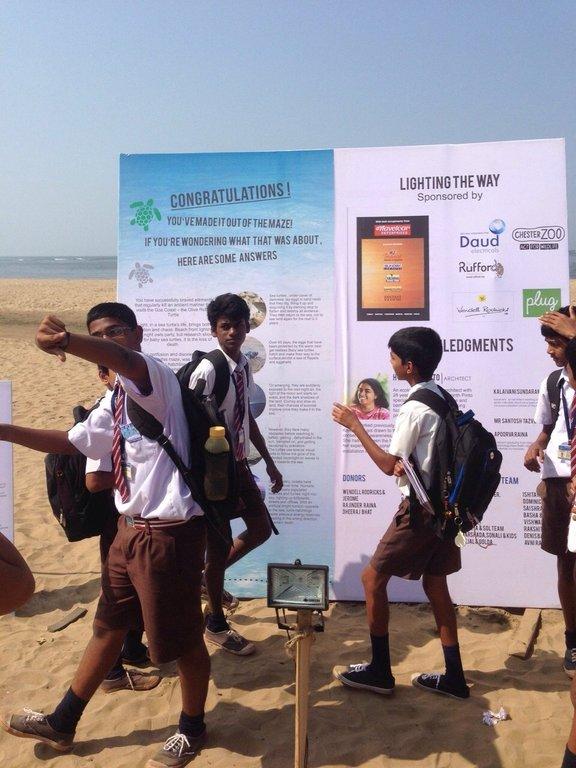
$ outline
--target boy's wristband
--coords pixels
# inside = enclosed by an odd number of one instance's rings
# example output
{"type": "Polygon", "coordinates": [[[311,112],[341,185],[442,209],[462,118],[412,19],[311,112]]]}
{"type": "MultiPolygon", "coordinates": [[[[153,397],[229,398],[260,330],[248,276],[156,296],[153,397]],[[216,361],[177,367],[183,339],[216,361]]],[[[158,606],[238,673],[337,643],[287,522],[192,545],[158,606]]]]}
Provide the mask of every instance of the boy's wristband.
{"type": "Polygon", "coordinates": [[[66,331],[65,334],[66,334],[64,339],[61,343],[59,347],[60,349],[64,350],[68,347],[70,340],[70,332],[66,331]]]}

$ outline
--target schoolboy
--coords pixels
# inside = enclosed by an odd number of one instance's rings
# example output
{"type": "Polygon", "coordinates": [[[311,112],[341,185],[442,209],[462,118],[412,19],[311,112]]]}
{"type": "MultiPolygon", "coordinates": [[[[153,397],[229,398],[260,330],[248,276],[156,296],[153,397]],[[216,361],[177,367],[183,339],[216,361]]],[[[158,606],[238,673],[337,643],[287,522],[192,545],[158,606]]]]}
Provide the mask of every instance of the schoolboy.
{"type": "MultiPolygon", "coordinates": [[[[107,693],[123,690],[144,691],[151,690],[159,684],[161,677],[155,674],[144,674],[136,670],[127,670],[124,666],[124,662],[137,666],[146,666],[150,661],[147,648],[142,642],[142,628],[130,629],[126,634],[121,653],[101,684],[100,689],[107,693]]],[[[104,491],[113,492],[114,480],[111,454],[99,460],[87,458],[85,481],[87,489],[92,493],[104,491]]],[[[108,517],[106,525],[99,539],[101,566],[103,567],[117,532],[118,514],[108,517]]],[[[115,374],[104,366],[98,365],[98,377],[107,390],[113,391],[115,374]]]]}
{"type": "MultiPolygon", "coordinates": [[[[265,441],[251,413],[248,393],[253,381],[248,362],[241,349],[249,329],[250,310],[246,302],[236,294],[227,293],[218,296],[209,303],[207,310],[212,336],[216,338],[230,373],[228,388],[220,409],[224,416],[233,444],[230,449],[235,453],[241,509],[238,514],[246,524],[246,530],[237,536],[230,547],[208,527],[208,544],[205,580],[211,612],[206,616],[205,638],[210,642],[235,655],[248,655],[254,652],[255,646],[230,627],[224,615],[222,600],[225,570],[268,539],[272,530],[270,517],[247,461],[248,450],[251,441],[264,460],[272,484],[271,493],[280,492],[284,480],[270,455],[265,441]]],[[[205,358],[197,366],[190,379],[190,388],[194,390],[199,380],[205,380],[204,396],[212,395],[216,380],[216,372],[213,363],[205,358]]]]}
{"type": "Polygon", "coordinates": [[[0,720],[2,727],[11,734],[42,741],[63,752],[71,750],[76,728],[84,709],[119,654],[126,631],[144,622],[153,663],[176,660],[181,684],[182,706],[178,730],[146,765],[150,768],[182,768],[195,757],[205,738],[204,711],[210,664],[202,634],[200,586],[205,546],[203,511],[193,499],[171,460],[158,444],[139,435],[126,417],[126,394],[163,423],[165,432],[185,462],[188,458],[189,440],[178,381],[168,366],[140,352],[143,331],[130,307],[112,301],[92,307],[87,318],[88,336],[68,332],[63,322],[54,316],[46,316],[38,328],[36,342],[41,350],[64,359],[67,353],[115,370],[117,386],[83,422],[74,426],[68,433],[0,425],[0,438],[46,452],[81,452],[94,460],[112,454],[115,480],[115,503],[120,516],[118,530],[104,565],[101,594],[94,622],[93,634],[67,693],[54,711],[47,715],[27,710],[0,720]]]}
{"type": "MultiPolygon", "coordinates": [[[[399,461],[414,456],[425,484],[430,482],[432,451],[441,417],[423,403],[408,400],[400,407],[388,452],[378,446],[366,431],[350,407],[335,403],[332,414],[333,419],[354,433],[370,457],[384,473],[397,476],[402,498],[398,511],[362,574],[373,659],[367,664],[354,664],[346,668],[336,667],[333,674],[345,685],[382,694],[392,694],[395,682],[391,669],[389,646],[389,611],[387,585],[391,575],[414,580],[422,577],[424,590],[430,601],[440,636],[446,668],[444,673],[422,673],[413,675],[412,681],[415,686],[459,699],[469,698],[469,690],[464,677],[458,642],[456,614],[447,586],[447,575],[458,571],[461,566],[460,552],[452,539],[441,540],[425,523],[421,507],[415,502],[410,506],[408,485],[399,461]]],[[[409,382],[409,395],[423,387],[442,397],[432,377],[442,355],[442,340],[433,329],[425,327],[407,327],[393,334],[389,341],[391,365],[398,380],[409,382]]]]}
{"type": "MultiPolygon", "coordinates": [[[[573,674],[570,693],[571,701],[574,712],[570,731],[561,768],[576,768],[576,675],[573,674]]],[[[576,391],[576,339],[572,338],[567,344],[564,351],[565,361],[565,370],[571,388],[576,391]]],[[[555,313],[553,318],[549,312],[545,317],[553,323],[556,330],[561,332],[572,331],[576,332],[576,319],[574,308],[570,307],[568,321],[567,318],[562,319],[562,314],[555,313]]],[[[571,487],[572,495],[572,514],[576,513],[574,506],[574,494],[576,490],[576,483],[573,478],[571,487]]],[[[571,446],[576,445],[576,435],[572,436],[571,446]]]]}
{"type": "MultiPolygon", "coordinates": [[[[565,639],[566,647],[563,665],[564,670],[569,677],[573,677],[576,670],[576,585],[574,578],[576,554],[567,551],[567,537],[571,506],[570,475],[570,440],[573,432],[570,411],[575,392],[570,383],[566,369],[566,350],[568,339],[554,331],[550,325],[541,324],[541,333],[546,343],[546,350],[555,365],[562,369],[557,383],[558,397],[551,403],[548,391],[548,376],[541,382],[534,418],[534,422],[541,425],[541,432],[527,450],[524,459],[524,465],[528,470],[541,473],[541,480],[536,489],[542,501],[541,534],[541,549],[557,557],[557,587],[565,624],[565,639]]],[[[558,310],[563,315],[569,317],[569,306],[558,310]]]]}

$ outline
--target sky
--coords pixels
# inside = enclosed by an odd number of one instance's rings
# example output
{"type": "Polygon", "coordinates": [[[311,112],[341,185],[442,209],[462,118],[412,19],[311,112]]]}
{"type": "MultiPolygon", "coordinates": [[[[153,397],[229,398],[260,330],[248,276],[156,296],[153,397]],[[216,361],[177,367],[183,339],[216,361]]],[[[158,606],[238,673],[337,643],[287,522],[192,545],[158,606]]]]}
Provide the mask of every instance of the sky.
{"type": "Polygon", "coordinates": [[[117,253],[118,162],[120,153],[247,151],[455,143],[564,137],[566,141],[570,248],[576,247],[576,44],[576,3],[572,0],[490,0],[385,0],[121,0],[2,0],[0,7],[0,256],[91,256],[117,253]]]}

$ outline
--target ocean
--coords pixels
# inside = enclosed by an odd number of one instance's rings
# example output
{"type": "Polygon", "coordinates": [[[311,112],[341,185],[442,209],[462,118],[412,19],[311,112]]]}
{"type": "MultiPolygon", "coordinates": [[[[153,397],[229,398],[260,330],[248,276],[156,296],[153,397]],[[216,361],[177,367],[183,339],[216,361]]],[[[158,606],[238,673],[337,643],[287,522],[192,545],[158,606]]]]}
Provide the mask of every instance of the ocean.
{"type": "MultiPolygon", "coordinates": [[[[117,256],[96,256],[94,257],[0,257],[0,278],[28,278],[32,279],[45,278],[72,279],[117,279],[117,256]]],[[[569,273],[570,279],[576,279],[576,250],[569,250],[569,273]]]]}
{"type": "Polygon", "coordinates": [[[40,279],[44,278],[63,279],[116,279],[117,273],[117,256],[71,257],[8,257],[0,257],[0,278],[19,278],[40,279]]]}

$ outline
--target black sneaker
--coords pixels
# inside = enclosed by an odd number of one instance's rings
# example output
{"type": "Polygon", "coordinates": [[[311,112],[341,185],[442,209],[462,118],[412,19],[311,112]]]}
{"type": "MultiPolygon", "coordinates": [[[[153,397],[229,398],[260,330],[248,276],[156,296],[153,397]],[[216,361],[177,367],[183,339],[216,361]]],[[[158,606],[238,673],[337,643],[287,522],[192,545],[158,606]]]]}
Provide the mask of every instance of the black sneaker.
{"type": "Polygon", "coordinates": [[[436,693],[463,700],[470,698],[470,689],[465,683],[463,687],[449,683],[445,674],[437,673],[417,673],[412,676],[411,681],[414,686],[436,693]]]}
{"type": "Polygon", "coordinates": [[[566,674],[572,679],[574,677],[576,670],[576,647],[571,649],[567,649],[564,657],[563,668],[566,674]]]}
{"type": "Polygon", "coordinates": [[[150,666],[151,662],[147,647],[143,644],[141,644],[141,649],[136,654],[130,655],[122,649],[122,662],[137,667],[145,667],[150,666]]]}
{"type": "Polygon", "coordinates": [[[68,752],[73,748],[74,733],[64,733],[56,731],[48,722],[45,714],[24,708],[21,712],[0,717],[0,726],[8,733],[18,737],[29,738],[48,744],[54,749],[60,752],[68,752]]]}
{"type": "Polygon", "coordinates": [[[201,735],[194,738],[189,737],[179,732],[168,738],[162,749],[157,752],[153,758],[150,758],[146,764],[146,768],[183,768],[198,755],[206,739],[206,730],[201,735]]]}
{"type": "Polygon", "coordinates": [[[345,685],[354,688],[368,690],[380,694],[389,695],[393,693],[395,681],[394,677],[383,679],[376,676],[370,669],[368,663],[362,663],[360,664],[352,664],[347,667],[339,666],[334,668],[333,673],[335,678],[345,685]]]}

